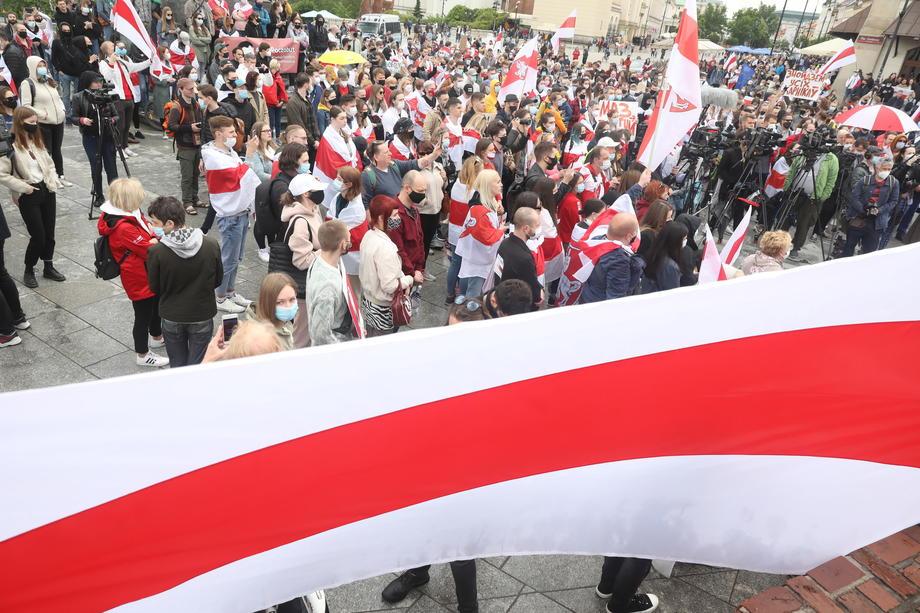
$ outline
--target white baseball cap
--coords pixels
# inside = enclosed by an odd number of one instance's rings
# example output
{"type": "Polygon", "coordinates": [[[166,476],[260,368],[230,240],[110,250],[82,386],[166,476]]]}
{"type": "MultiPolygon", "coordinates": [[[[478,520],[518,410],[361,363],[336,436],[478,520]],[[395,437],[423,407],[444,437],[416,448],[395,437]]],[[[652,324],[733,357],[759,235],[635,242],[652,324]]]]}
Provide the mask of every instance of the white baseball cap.
{"type": "Polygon", "coordinates": [[[619,143],[615,141],[611,138],[606,136],[598,140],[595,147],[615,148],[619,146],[619,143]]]}
{"type": "Polygon", "coordinates": [[[300,196],[307,192],[325,190],[327,184],[320,181],[310,173],[303,173],[295,176],[291,181],[289,185],[289,190],[292,195],[296,196],[300,196]]]}

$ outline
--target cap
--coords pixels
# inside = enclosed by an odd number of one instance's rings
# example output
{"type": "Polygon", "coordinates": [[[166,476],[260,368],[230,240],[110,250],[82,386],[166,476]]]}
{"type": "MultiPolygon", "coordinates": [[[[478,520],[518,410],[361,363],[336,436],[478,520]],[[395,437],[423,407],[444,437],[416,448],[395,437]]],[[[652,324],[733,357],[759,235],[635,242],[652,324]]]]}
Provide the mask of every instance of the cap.
{"type": "Polygon", "coordinates": [[[407,118],[401,118],[394,124],[393,132],[397,134],[411,132],[415,129],[411,120],[407,118]]]}
{"type": "Polygon", "coordinates": [[[512,102],[518,102],[518,98],[514,93],[506,95],[505,99],[505,103],[512,102]]]}
{"type": "Polygon", "coordinates": [[[324,190],[328,185],[320,181],[310,173],[303,173],[295,176],[291,181],[288,188],[291,194],[295,196],[300,196],[306,192],[324,190]]]}
{"type": "Polygon", "coordinates": [[[611,147],[615,148],[619,146],[619,143],[613,140],[612,138],[605,136],[598,140],[595,147],[611,147]]]}

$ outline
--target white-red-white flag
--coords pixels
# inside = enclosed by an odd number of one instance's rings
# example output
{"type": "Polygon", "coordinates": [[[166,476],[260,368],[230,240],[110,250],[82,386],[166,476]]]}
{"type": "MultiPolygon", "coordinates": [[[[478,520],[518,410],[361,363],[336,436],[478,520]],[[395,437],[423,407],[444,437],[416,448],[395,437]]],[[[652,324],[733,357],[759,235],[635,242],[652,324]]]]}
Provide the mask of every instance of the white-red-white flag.
{"type": "Polygon", "coordinates": [[[151,39],[131,0],[115,0],[110,16],[113,29],[128,40],[150,60],[151,66],[151,71],[159,71],[161,62],[156,50],[156,46],[151,39]]]}
{"type": "Polygon", "coordinates": [[[576,19],[577,10],[573,10],[569,16],[564,21],[558,30],[556,31],[551,39],[551,45],[554,52],[558,52],[561,39],[573,39],[575,35],[576,19]]]}
{"type": "Polygon", "coordinates": [[[516,55],[500,88],[497,99],[499,103],[503,104],[506,96],[510,94],[516,94],[520,100],[525,94],[536,90],[538,57],[537,38],[532,38],[526,42],[516,55]]]}
{"type": "Polygon", "coordinates": [[[747,233],[750,223],[753,208],[749,205],[748,209],[740,223],[734,229],[732,234],[723,248],[720,254],[723,263],[730,266],[733,265],[739,254],[747,233]]]}
{"type": "Polygon", "coordinates": [[[655,170],[673,149],[676,144],[691,130],[698,120],[702,109],[701,90],[698,62],[698,34],[696,0],[687,0],[680,21],[677,35],[669,59],[665,77],[666,83],[660,92],[644,138],[638,153],[638,160],[651,170],[655,170]]]}
{"type": "Polygon", "coordinates": [[[721,256],[710,230],[707,225],[706,230],[706,240],[704,250],[703,258],[699,268],[698,283],[702,284],[717,281],[726,280],[727,276],[721,256]]]}
{"type": "Polygon", "coordinates": [[[724,70],[729,71],[733,69],[737,65],[738,57],[736,53],[732,52],[727,58],[724,65],[724,70]]]}
{"type": "Polygon", "coordinates": [[[825,75],[832,71],[837,70],[845,66],[857,62],[855,47],[851,40],[847,40],[843,48],[828,60],[818,71],[818,75],[825,75]]]}
{"type": "Polygon", "coordinates": [[[0,55],[0,79],[2,79],[7,83],[10,88],[12,92],[18,96],[18,88],[17,88],[11,72],[6,64],[4,58],[0,55]]]}

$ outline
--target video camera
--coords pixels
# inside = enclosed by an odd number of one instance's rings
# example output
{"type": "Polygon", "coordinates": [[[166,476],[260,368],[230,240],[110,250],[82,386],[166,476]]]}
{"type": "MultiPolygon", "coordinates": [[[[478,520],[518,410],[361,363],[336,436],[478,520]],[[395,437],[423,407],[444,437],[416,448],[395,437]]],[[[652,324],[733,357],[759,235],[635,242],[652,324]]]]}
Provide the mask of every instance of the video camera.
{"type": "Polygon", "coordinates": [[[766,127],[760,127],[752,130],[748,130],[740,134],[739,138],[742,143],[746,145],[749,156],[759,156],[771,154],[774,149],[781,146],[785,140],[783,136],[774,132],[766,127]]]}
{"type": "Polygon", "coordinates": [[[690,140],[684,148],[687,156],[698,157],[711,157],[716,153],[728,148],[738,141],[718,129],[701,127],[691,133],[690,140]]]}
{"type": "Polygon", "coordinates": [[[111,106],[111,109],[114,113],[114,103],[119,99],[117,93],[114,91],[115,87],[112,83],[103,82],[101,88],[97,89],[87,88],[87,93],[90,97],[92,104],[98,107],[101,112],[111,106]]]}
{"type": "Polygon", "coordinates": [[[828,153],[841,149],[832,134],[828,126],[822,125],[812,133],[804,133],[799,141],[799,146],[802,154],[809,158],[814,158],[821,154],[828,153]]]}

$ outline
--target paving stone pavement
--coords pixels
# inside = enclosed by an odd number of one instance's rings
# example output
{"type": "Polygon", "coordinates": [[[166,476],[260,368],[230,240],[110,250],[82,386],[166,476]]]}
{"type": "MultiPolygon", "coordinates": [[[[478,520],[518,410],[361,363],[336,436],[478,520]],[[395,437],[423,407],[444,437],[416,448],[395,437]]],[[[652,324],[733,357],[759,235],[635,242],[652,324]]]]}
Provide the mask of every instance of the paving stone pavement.
{"type": "MultiPolygon", "coordinates": [[[[68,278],[61,284],[39,278],[39,287],[33,291],[19,284],[23,307],[32,324],[19,346],[0,350],[0,392],[87,381],[145,371],[135,365],[131,337],[133,310],[118,281],[103,281],[93,277],[93,241],[97,235],[96,222],[87,220],[90,185],[89,169],[76,128],[66,128],[64,149],[66,177],[77,185],[62,189],[58,197],[56,265],[68,278]]],[[[481,613],[602,612],[604,604],[592,594],[602,565],[600,556],[554,556],[489,557],[479,564],[478,580],[481,613]]],[[[689,564],[677,564],[673,578],[665,579],[653,571],[642,588],[659,595],[663,613],[702,613],[731,611],[742,601],[770,587],[782,585],[789,577],[689,564]]],[[[386,606],[379,593],[394,574],[364,580],[328,590],[332,612],[353,613],[398,609],[414,613],[456,611],[456,599],[449,569],[445,564],[432,567],[432,581],[395,606],[386,606]]],[[[178,166],[170,143],[145,126],[146,139],[133,148],[142,156],[127,159],[132,176],[139,178],[151,195],[179,195],[178,166]]],[[[439,278],[423,287],[421,312],[414,319],[412,327],[442,326],[446,321],[444,276],[447,262],[440,253],[429,258],[429,268],[439,278]]],[[[18,283],[24,270],[22,258],[28,239],[20,215],[4,192],[0,198],[13,235],[5,245],[6,265],[18,283]]],[[[253,299],[267,267],[257,259],[251,236],[239,276],[238,290],[253,299]]],[[[192,225],[201,225],[204,215],[189,217],[192,225]]]]}

